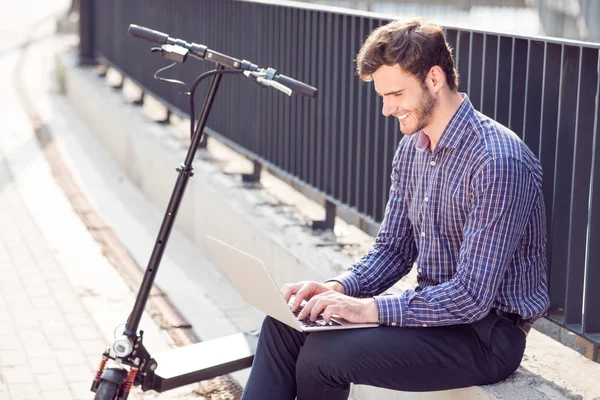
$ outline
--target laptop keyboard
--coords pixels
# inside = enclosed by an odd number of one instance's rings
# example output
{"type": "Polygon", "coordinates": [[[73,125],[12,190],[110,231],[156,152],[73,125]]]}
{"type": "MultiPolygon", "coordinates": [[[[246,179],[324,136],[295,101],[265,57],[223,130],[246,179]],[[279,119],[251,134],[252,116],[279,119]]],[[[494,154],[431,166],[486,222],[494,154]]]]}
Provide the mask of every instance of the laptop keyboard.
{"type": "MultiPolygon", "coordinates": [[[[329,323],[326,322],[320,314],[315,321],[312,321],[308,318],[301,320],[298,319],[298,321],[303,327],[307,328],[314,327],[337,326],[341,326],[341,324],[337,322],[330,319],[329,323]]],[[[299,308],[297,311],[293,312],[293,313],[297,319],[302,308],[299,308]]]]}

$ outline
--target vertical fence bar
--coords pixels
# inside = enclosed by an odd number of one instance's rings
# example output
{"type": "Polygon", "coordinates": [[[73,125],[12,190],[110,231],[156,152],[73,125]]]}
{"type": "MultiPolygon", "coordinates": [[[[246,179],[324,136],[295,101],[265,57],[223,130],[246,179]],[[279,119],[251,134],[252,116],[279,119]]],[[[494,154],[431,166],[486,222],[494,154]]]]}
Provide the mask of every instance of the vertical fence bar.
{"type": "Polygon", "coordinates": [[[509,126],[509,114],[511,87],[512,65],[512,54],[513,40],[509,37],[501,36],[500,39],[498,58],[497,81],[496,106],[495,119],[500,123],[506,126],[509,126]]]}
{"type": "MultiPolygon", "coordinates": [[[[340,67],[340,47],[341,19],[339,15],[333,15],[333,62],[333,67],[330,74],[331,84],[331,90],[333,97],[331,117],[331,121],[330,162],[328,167],[329,171],[328,181],[329,179],[328,192],[332,197],[339,198],[338,184],[339,182],[339,162],[341,149],[339,145],[340,141],[340,136],[343,135],[343,131],[340,131],[340,122],[338,118],[341,115],[340,98],[337,94],[341,92],[340,77],[343,73],[340,67]]],[[[343,63],[349,62],[344,60],[343,63]]]]}
{"type": "MultiPolygon", "coordinates": [[[[359,84],[360,78],[349,83],[349,93],[348,114],[356,117],[350,118],[348,122],[348,127],[347,131],[348,137],[348,153],[346,168],[347,173],[346,184],[346,203],[352,207],[356,207],[355,198],[355,186],[356,178],[355,157],[354,155],[356,143],[356,135],[359,117],[356,112],[357,112],[359,102],[358,98],[359,84]]],[[[360,18],[353,15],[350,19],[350,31],[353,42],[360,38],[360,18]]]]}
{"type": "Polygon", "coordinates": [[[349,133],[348,125],[349,115],[347,114],[348,106],[350,100],[348,94],[353,79],[359,79],[354,77],[351,72],[354,68],[353,56],[349,50],[349,42],[348,38],[352,36],[349,27],[349,18],[341,18],[341,55],[340,72],[341,76],[339,90],[340,95],[339,116],[340,120],[339,133],[338,161],[335,167],[335,175],[337,178],[337,190],[334,195],[344,203],[347,203],[347,189],[346,185],[347,181],[346,176],[349,172],[345,167],[346,155],[349,154],[347,146],[349,133]]]}
{"type": "MultiPolygon", "coordinates": [[[[283,147],[283,158],[281,164],[286,171],[290,171],[293,164],[293,159],[295,156],[293,147],[291,143],[293,139],[293,135],[294,127],[292,123],[293,117],[296,113],[292,113],[292,104],[296,99],[295,97],[291,98],[281,93],[277,93],[283,103],[283,122],[281,136],[284,140],[283,147]]],[[[283,63],[278,67],[283,74],[290,76],[296,76],[292,68],[292,61],[295,57],[296,48],[292,44],[292,39],[297,36],[292,34],[292,13],[293,9],[289,7],[284,7],[285,12],[281,21],[285,21],[285,28],[282,32],[284,47],[284,51],[282,54],[284,57],[283,63]]]]}
{"type": "Polygon", "coordinates": [[[577,325],[574,329],[581,330],[582,321],[586,259],[585,261],[587,229],[588,210],[590,191],[590,182],[593,151],[593,134],[596,104],[595,106],[597,79],[598,52],[592,49],[580,49],[579,58],[577,110],[575,138],[574,160],[572,174],[568,259],[568,267],[565,314],[565,324],[577,325]]]}
{"type": "MultiPolygon", "coordinates": [[[[366,104],[364,95],[365,91],[365,84],[361,82],[358,86],[354,104],[354,115],[356,115],[354,130],[354,148],[352,148],[354,156],[351,162],[352,178],[352,192],[353,196],[350,204],[356,208],[360,212],[362,211],[360,197],[362,187],[361,183],[363,167],[362,162],[362,154],[364,150],[361,145],[364,137],[363,116],[366,108],[366,104]]],[[[357,38],[365,37],[367,29],[365,17],[357,17],[357,38]]]]}
{"type": "Polygon", "coordinates": [[[494,119],[495,109],[495,102],[497,69],[498,35],[486,34],[484,39],[485,46],[482,80],[481,108],[481,112],[494,119]]]}
{"type": "MultiPolygon", "coordinates": [[[[310,182],[309,167],[310,141],[309,141],[311,133],[313,117],[312,110],[312,100],[309,104],[308,99],[304,99],[304,116],[303,125],[304,129],[303,136],[302,172],[301,177],[305,182],[310,182]]],[[[310,56],[312,52],[311,28],[312,12],[307,11],[303,11],[304,20],[304,30],[305,34],[304,47],[304,63],[305,77],[307,82],[314,82],[312,79],[311,66],[312,62],[310,56]]]]}
{"type": "Polygon", "coordinates": [[[562,50],[561,45],[552,43],[546,43],[544,53],[544,68],[543,72],[542,105],[540,128],[540,161],[544,174],[543,189],[546,208],[547,229],[548,233],[547,240],[547,264],[549,267],[549,288],[553,284],[551,271],[553,263],[552,258],[553,238],[551,233],[553,230],[553,222],[552,218],[554,205],[554,179],[556,151],[556,134],[558,123],[559,100],[561,68],[561,56],[562,50]]]}
{"type": "Polygon", "coordinates": [[[539,158],[540,156],[540,131],[542,103],[543,73],[539,72],[544,70],[544,43],[539,41],[530,41],[527,63],[527,71],[525,101],[525,109],[523,127],[523,139],[528,146],[539,158]]]}
{"type": "Polygon", "coordinates": [[[473,33],[471,37],[470,49],[469,82],[469,99],[476,109],[481,110],[482,100],[481,92],[482,90],[482,83],[484,52],[484,35],[480,33],[473,33]]]}
{"type": "MultiPolygon", "coordinates": [[[[600,60],[596,67],[596,78],[598,82],[596,88],[593,131],[593,150],[592,173],[590,189],[590,211],[588,217],[588,233],[587,237],[588,249],[586,264],[585,287],[585,296],[583,322],[583,333],[596,342],[600,344],[600,246],[597,244],[600,243],[600,137],[600,120],[599,116],[600,90],[600,60]]],[[[596,50],[596,58],[600,58],[598,54],[598,50],[596,50]]]]}
{"type": "MultiPolygon", "coordinates": [[[[292,156],[290,172],[297,177],[301,168],[299,166],[303,150],[301,145],[302,141],[302,127],[303,115],[302,111],[303,101],[299,96],[293,96],[293,103],[291,111],[292,115],[292,135],[291,139],[292,147],[292,156]]],[[[301,10],[297,9],[293,9],[292,24],[290,34],[292,38],[291,51],[293,51],[292,64],[290,73],[298,79],[305,81],[300,63],[302,59],[302,50],[301,41],[303,37],[302,26],[300,22],[300,16],[301,10]]]]}
{"type": "Polygon", "coordinates": [[[334,48],[338,48],[334,43],[334,34],[333,30],[334,26],[333,13],[327,13],[325,21],[325,35],[324,84],[323,84],[326,94],[324,107],[325,111],[323,124],[324,128],[323,133],[323,170],[322,174],[323,178],[321,190],[326,193],[331,195],[333,185],[330,173],[332,153],[333,121],[335,96],[333,91],[334,75],[338,72],[332,68],[336,64],[333,59],[334,48]]]}
{"type": "Polygon", "coordinates": [[[526,76],[527,70],[527,62],[529,46],[529,41],[525,39],[514,39],[512,75],[510,113],[510,117],[509,128],[515,132],[519,136],[523,139],[523,124],[525,109],[526,76]]]}
{"type": "MultiPolygon", "coordinates": [[[[365,116],[364,127],[362,135],[362,143],[363,149],[361,161],[362,161],[361,178],[359,183],[361,198],[360,211],[366,214],[372,213],[371,206],[371,199],[369,195],[371,193],[373,180],[372,173],[372,163],[373,157],[371,153],[374,124],[374,114],[376,113],[374,97],[375,97],[371,82],[365,89],[366,104],[364,112],[365,116]]],[[[372,31],[375,27],[375,20],[372,18],[367,18],[368,33],[372,31]]]]}
{"type": "Polygon", "coordinates": [[[470,50],[471,36],[471,32],[463,30],[458,30],[457,43],[457,67],[460,78],[460,90],[466,93],[470,93],[470,89],[469,82],[470,84],[469,70],[470,50]]]}
{"type": "Polygon", "coordinates": [[[554,192],[552,265],[557,267],[551,269],[550,289],[551,297],[550,313],[560,320],[564,319],[566,292],[566,283],[568,264],[568,250],[569,242],[565,234],[569,229],[569,207],[571,199],[571,184],[574,144],[574,140],[579,68],[579,49],[574,46],[564,45],[563,50],[563,56],[561,66],[561,80],[559,116],[556,148],[561,150],[556,152],[554,192]]]}

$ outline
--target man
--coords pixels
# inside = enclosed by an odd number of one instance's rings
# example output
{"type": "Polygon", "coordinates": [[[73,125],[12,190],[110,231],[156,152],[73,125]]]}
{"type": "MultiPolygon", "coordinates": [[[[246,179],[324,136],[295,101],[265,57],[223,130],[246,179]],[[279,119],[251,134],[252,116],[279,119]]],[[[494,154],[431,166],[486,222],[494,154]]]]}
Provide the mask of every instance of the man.
{"type": "Polygon", "coordinates": [[[347,399],[351,383],[370,385],[406,391],[432,391],[495,383],[508,377],[520,365],[530,324],[543,315],[549,304],[546,280],[546,229],[540,164],[523,142],[510,130],[475,110],[466,95],[457,92],[458,80],[450,50],[440,27],[420,20],[406,23],[392,22],[371,32],[357,56],[357,72],[364,81],[373,81],[376,92],[383,98],[383,115],[397,117],[404,136],[394,158],[389,202],[376,241],[371,250],[345,273],[325,283],[306,282],[284,285],[282,292],[287,301],[295,294],[294,311],[307,299],[299,318],[337,315],[353,322],[378,322],[380,327],[303,334],[267,317],[263,326],[253,367],[243,399],[347,399]],[[410,271],[415,262],[418,267],[418,287],[398,296],[380,295],[410,271]]]}

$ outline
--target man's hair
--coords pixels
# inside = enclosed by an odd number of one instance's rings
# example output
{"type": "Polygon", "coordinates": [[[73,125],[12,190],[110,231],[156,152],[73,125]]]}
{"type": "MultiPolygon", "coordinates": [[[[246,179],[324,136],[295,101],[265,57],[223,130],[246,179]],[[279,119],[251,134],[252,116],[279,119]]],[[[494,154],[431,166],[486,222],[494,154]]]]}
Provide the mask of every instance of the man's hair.
{"type": "Polygon", "coordinates": [[[449,44],[445,40],[443,29],[439,26],[420,19],[407,22],[393,21],[372,31],[365,41],[357,56],[356,63],[357,73],[364,82],[372,81],[372,74],[384,65],[389,66],[399,65],[403,71],[411,73],[423,82],[432,66],[439,66],[445,73],[448,86],[452,91],[456,91],[458,87],[458,74],[454,67],[454,62],[449,44]]]}

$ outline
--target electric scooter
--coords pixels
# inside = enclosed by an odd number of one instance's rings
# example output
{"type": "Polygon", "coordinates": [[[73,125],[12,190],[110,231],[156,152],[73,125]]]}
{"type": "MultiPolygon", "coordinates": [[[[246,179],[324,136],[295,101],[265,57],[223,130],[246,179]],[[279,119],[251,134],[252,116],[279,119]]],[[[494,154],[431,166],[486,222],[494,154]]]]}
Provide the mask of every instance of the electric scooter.
{"type": "MultiPolygon", "coordinates": [[[[132,311],[127,320],[122,334],[104,351],[90,390],[95,393],[95,400],[127,400],[132,386],[140,386],[143,391],[153,390],[161,392],[233,372],[251,366],[258,340],[256,334],[240,333],[176,349],[162,354],[159,361],[152,357],[143,344],[143,330],[137,330],[152,287],[189,179],[194,174],[192,164],[197,149],[203,137],[205,126],[222,77],[226,74],[243,75],[263,87],[271,87],[291,96],[293,92],[313,98],[318,89],[279,73],[273,68],[262,68],[246,60],[240,60],[212,50],[203,45],[171,37],[167,34],[132,24],[127,31],[130,35],[161,45],[151,49],[175,64],[185,62],[190,56],[197,59],[211,61],[216,64],[216,68],[198,76],[191,86],[189,92],[191,142],[184,163],[175,169],[179,173],[132,311]],[[195,120],[194,93],[199,84],[211,76],[212,80],[196,125],[195,120]],[[160,375],[155,372],[161,361],[160,375]]],[[[179,81],[167,81],[184,84],[179,81]]]]}

